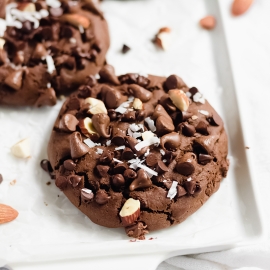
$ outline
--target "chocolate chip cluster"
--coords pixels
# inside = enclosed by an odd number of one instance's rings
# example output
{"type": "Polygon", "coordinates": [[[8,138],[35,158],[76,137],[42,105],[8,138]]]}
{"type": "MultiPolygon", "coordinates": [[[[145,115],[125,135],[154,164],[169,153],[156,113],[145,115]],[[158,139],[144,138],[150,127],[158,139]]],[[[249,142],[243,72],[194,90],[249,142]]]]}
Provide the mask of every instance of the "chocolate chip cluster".
{"type": "Polygon", "coordinates": [[[0,104],[15,105],[33,105],[38,107],[45,105],[54,106],[56,102],[56,94],[66,94],[77,89],[82,84],[87,83],[87,75],[95,75],[104,63],[106,54],[109,44],[109,36],[106,22],[97,4],[89,0],[79,0],[75,1],[63,0],[22,1],[8,1],[0,7],[2,16],[0,23],[0,104]]]}
{"type": "Polygon", "coordinates": [[[126,227],[126,231],[129,236],[140,237],[148,230],[154,230],[170,226],[180,222],[199,208],[218,187],[220,181],[226,174],[228,168],[227,153],[227,139],[222,120],[196,87],[189,88],[178,76],[174,75],[164,78],[149,75],[129,74],[117,77],[112,67],[106,64],[100,71],[100,78],[97,82],[93,77],[64,103],[55,125],[48,148],[49,159],[52,165],[56,185],[67,195],[70,200],[94,222],[107,227],[126,227]],[[134,209],[129,214],[128,209],[134,209]]]}

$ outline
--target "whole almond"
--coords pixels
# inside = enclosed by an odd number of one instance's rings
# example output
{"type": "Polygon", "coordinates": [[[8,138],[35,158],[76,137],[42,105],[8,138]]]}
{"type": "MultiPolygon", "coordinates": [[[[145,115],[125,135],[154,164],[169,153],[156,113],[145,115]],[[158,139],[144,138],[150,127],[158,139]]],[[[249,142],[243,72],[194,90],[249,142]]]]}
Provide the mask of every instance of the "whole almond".
{"type": "Polygon", "coordinates": [[[200,24],[202,28],[209,30],[213,29],[216,25],[216,20],[214,16],[207,16],[205,17],[200,20],[200,24]]]}
{"type": "Polygon", "coordinates": [[[9,206],[4,204],[0,204],[0,224],[3,224],[9,222],[13,220],[18,216],[18,212],[16,210],[9,206]]]}
{"type": "Polygon", "coordinates": [[[66,22],[76,27],[82,26],[85,30],[86,29],[90,26],[90,20],[86,17],[82,15],[73,13],[74,14],[65,14],[61,16],[61,21],[66,22]]]}
{"type": "Polygon", "coordinates": [[[249,9],[253,2],[253,0],[234,0],[232,4],[232,6],[231,11],[233,15],[237,16],[241,15],[247,11],[249,9]]]}

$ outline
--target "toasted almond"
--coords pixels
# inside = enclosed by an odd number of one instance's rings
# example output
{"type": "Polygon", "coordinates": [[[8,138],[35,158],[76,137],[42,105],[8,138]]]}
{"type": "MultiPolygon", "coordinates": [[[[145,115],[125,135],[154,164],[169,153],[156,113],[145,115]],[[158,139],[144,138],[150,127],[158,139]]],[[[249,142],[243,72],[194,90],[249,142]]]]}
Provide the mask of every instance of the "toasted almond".
{"type": "Polygon", "coordinates": [[[3,49],[5,44],[5,40],[1,38],[0,39],[0,49],[3,49]]]}
{"type": "Polygon", "coordinates": [[[164,28],[161,28],[156,36],[154,41],[156,44],[158,46],[164,50],[168,50],[171,45],[172,42],[171,29],[167,27],[162,27],[164,28]]]}
{"type": "Polygon", "coordinates": [[[90,97],[85,99],[85,103],[87,103],[91,106],[90,107],[88,111],[89,113],[94,114],[103,113],[107,114],[107,110],[105,106],[104,102],[98,99],[92,98],[90,97]]]}
{"type": "Polygon", "coordinates": [[[129,198],[125,203],[122,208],[119,214],[121,218],[122,222],[124,226],[127,226],[135,222],[138,218],[140,214],[140,201],[138,200],[134,200],[133,198],[129,198]]]}
{"type": "Polygon", "coordinates": [[[216,24],[216,20],[214,16],[207,16],[205,17],[200,20],[200,24],[202,28],[209,30],[213,29],[214,27],[215,29],[216,24]]]}
{"type": "Polygon", "coordinates": [[[85,118],[80,120],[79,122],[79,126],[80,128],[82,133],[87,137],[92,137],[90,138],[95,140],[94,141],[96,141],[100,137],[98,133],[94,127],[92,121],[92,119],[88,117],[85,118]],[[94,139],[94,136],[95,137],[97,138],[94,139]]]}
{"type": "Polygon", "coordinates": [[[142,110],[143,106],[143,105],[142,101],[138,98],[134,98],[133,104],[133,108],[136,110],[142,110]]]}
{"type": "Polygon", "coordinates": [[[15,219],[18,215],[18,211],[17,211],[11,207],[7,205],[3,204],[0,204],[0,224],[8,223],[9,222],[15,219]]]}
{"type": "Polygon", "coordinates": [[[253,2],[253,0],[234,0],[231,8],[231,11],[233,15],[238,16],[243,14],[249,9],[253,2]]]}
{"type": "Polygon", "coordinates": [[[179,110],[183,111],[187,111],[189,106],[189,100],[185,93],[181,90],[177,89],[173,89],[169,90],[168,94],[172,102],[179,110]]]}
{"type": "Polygon", "coordinates": [[[74,14],[66,14],[62,15],[60,20],[64,22],[66,22],[72,25],[77,27],[81,26],[85,29],[87,29],[90,25],[90,20],[86,17],[80,14],[72,13],[74,14]]]}
{"type": "Polygon", "coordinates": [[[151,131],[146,131],[141,134],[144,141],[153,137],[154,137],[155,134],[151,131]]]}

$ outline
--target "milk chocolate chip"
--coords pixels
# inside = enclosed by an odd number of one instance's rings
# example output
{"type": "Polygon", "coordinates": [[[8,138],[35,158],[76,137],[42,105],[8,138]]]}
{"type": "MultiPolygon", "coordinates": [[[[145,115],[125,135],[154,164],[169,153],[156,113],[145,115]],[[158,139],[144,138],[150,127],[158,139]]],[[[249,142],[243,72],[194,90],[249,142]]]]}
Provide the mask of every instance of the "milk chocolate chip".
{"type": "Polygon", "coordinates": [[[163,174],[165,172],[169,171],[169,168],[165,165],[163,161],[159,160],[161,161],[158,161],[156,168],[156,170],[159,174],[163,174]]]}
{"type": "Polygon", "coordinates": [[[81,182],[83,177],[82,176],[74,175],[70,175],[69,177],[68,175],[68,180],[69,182],[74,188],[81,182]]]}
{"type": "Polygon", "coordinates": [[[177,188],[177,198],[181,197],[187,194],[187,192],[182,186],[178,185],[177,188]]]}
{"type": "Polygon", "coordinates": [[[71,157],[74,159],[79,158],[83,156],[87,153],[88,153],[90,149],[87,145],[82,142],[82,138],[80,133],[78,132],[74,132],[70,135],[69,140],[70,138],[70,143],[71,157]]]}
{"type": "Polygon", "coordinates": [[[58,176],[55,181],[55,185],[61,190],[64,190],[67,186],[68,182],[66,177],[62,176],[58,176]]]}
{"type": "Polygon", "coordinates": [[[71,171],[75,169],[76,165],[76,164],[73,160],[69,159],[67,160],[65,160],[63,164],[65,168],[66,169],[71,171]]]}
{"type": "Polygon", "coordinates": [[[114,109],[127,100],[127,96],[123,96],[120,92],[120,91],[114,88],[105,85],[101,88],[101,92],[102,98],[106,106],[106,108],[110,109],[114,109]]]}
{"type": "Polygon", "coordinates": [[[140,99],[142,102],[146,102],[150,100],[152,96],[152,93],[144,88],[136,84],[132,84],[128,86],[128,92],[133,96],[136,98],[140,99]]]}
{"type": "Polygon", "coordinates": [[[167,90],[174,89],[180,89],[184,87],[185,86],[186,86],[182,79],[179,76],[175,75],[171,75],[166,79],[165,84],[165,86],[167,90]]]}
{"type": "Polygon", "coordinates": [[[196,157],[195,154],[191,153],[185,153],[182,158],[177,162],[176,167],[177,172],[183,175],[187,176],[192,174],[195,170],[195,161],[196,157]]]}
{"type": "Polygon", "coordinates": [[[127,160],[129,160],[133,158],[134,157],[134,153],[133,152],[130,148],[126,147],[125,148],[122,153],[122,159],[127,160]]]}
{"type": "Polygon", "coordinates": [[[109,201],[110,197],[105,190],[100,190],[102,189],[98,190],[96,194],[95,199],[96,202],[101,205],[105,204],[109,201]]]}
{"type": "Polygon", "coordinates": [[[108,150],[104,150],[99,159],[100,162],[104,164],[108,164],[112,162],[110,161],[112,161],[114,157],[114,153],[108,150]]]}
{"type": "Polygon", "coordinates": [[[134,170],[130,169],[126,169],[124,173],[124,178],[128,180],[131,180],[136,178],[137,176],[137,174],[134,170]]]}
{"type": "Polygon", "coordinates": [[[113,175],[112,178],[112,182],[115,187],[119,188],[125,185],[125,180],[122,174],[115,174],[117,175],[113,175]]]}
{"type": "Polygon", "coordinates": [[[108,174],[108,170],[109,172],[110,167],[105,165],[97,165],[97,167],[96,167],[98,172],[101,178],[102,177],[106,177],[108,174]]]}
{"type": "Polygon", "coordinates": [[[209,155],[205,154],[199,154],[198,160],[200,164],[205,165],[213,160],[213,157],[209,155]]]}
{"type": "Polygon", "coordinates": [[[167,112],[162,105],[158,104],[155,108],[154,112],[152,116],[152,119],[155,120],[160,116],[166,117],[166,118],[171,120],[171,118],[167,112]]]}
{"type": "Polygon", "coordinates": [[[97,131],[101,137],[105,138],[109,138],[110,136],[110,134],[108,128],[110,123],[110,119],[108,115],[104,113],[97,113],[99,114],[94,114],[92,117],[92,122],[94,127],[97,131]]]}
{"type": "Polygon", "coordinates": [[[160,142],[161,147],[165,150],[167,150],[171,151],[176,149],[180,146],[181,142],[181,138],[179,134],[175,132],[174,132],[167,134],[161,137],[160,142]]]}
{"type": "Polygon", "coordinates": [[[152,167],[156,166],[158,162],[158,158],[156,154],[152,153],[151,153],[146,157],[146,161],[145,161],[147,166],[152,167]]]}
{"type": "Polygon", "coordinates": [[[146,188],[150,187],[152,184],[152,182],[147,173],[142,169],[140,169],[137,173],[137,178],[134,180],[133,181],[129,187],[130,192],[131,191],[139,189],[146,188]]]}
{"type": "Polygon", "coordinates": [[[56,104],[56,96],[55,92],[53,88],[49,88],[39,91],[40,95],[37,100],[34,106],[36,107],[45,106],[52,106],[56,104]]]}
{"type": "Polygon", "coordinates": [[[208,126],[204,121],[201,121],[197,124],[196,129],[197,132],[202,134],[203,135],[209,135],[208,126]]]}
{"type": "Polygon", "coordinates": [[[119,85],[120,83],[117,76],[115,75],[115,71],[113,67],[110,65],[106,65],[100,70],[99,74],[102,80],[104,80],[106,82],[111,83],[115,85],[119,85]]]}
{"type": "Polygon", "coordinates": [[[159,116],[156,121],[156,125],[157,133],[158,136],[162,136],[163,135],[171,132],[174,131],[175,128],[171,119],[172,118],[168,118],[165,116],[159,116]]]}
{"type": "Polygon", "coordinates": [[[214,112],[212,116],[208,118],[208,120],[210,124],[210,125],[217,126],[222,126],[223,124],[223,122],[220,116],[215,112],[214,112]]]}
{"type": "Polygon", "coordinates": [[[192,181],[186,181],[184,184],[186,191],[191,195],[196,194],[201,192],[201,188],[199,184],[197,184],[195,180],[190,180],[192,181]]]}
{"type": "Polygon", "coordinates": [[[20,70],[15,70],[10,73],[5,79],[5,84],[7,85],[13,89],[17,91],[22,87],[22,80],[24,71],[22,69],[20,70]]]}
{"type": "Polygon", "coordinates": [[[191,137],[195,134],[196,130],[194,126],[187,123],[185,123],[181,126],[182,128],[182,132],[185,136],[190,137],[191,137]]]}
{"type": "Polygon", "coordinates": [[[75,116],[71,114],[64,114],[61,119],[59,125],[59,129],[63,131],[70,132],[72,132],[76,130],[76,126],[77,126],[79,122],[75,116]]]}

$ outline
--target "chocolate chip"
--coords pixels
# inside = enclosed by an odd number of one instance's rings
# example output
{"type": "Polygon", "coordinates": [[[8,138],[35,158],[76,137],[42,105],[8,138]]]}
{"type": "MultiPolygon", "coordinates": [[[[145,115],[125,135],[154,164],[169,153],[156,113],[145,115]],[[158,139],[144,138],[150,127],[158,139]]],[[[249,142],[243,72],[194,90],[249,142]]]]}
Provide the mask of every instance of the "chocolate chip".
{"type": "Polygon", "coordinates": [[[208,119],[208,120],[210,124],[210,125],[217,126],[222,126],[223,124],[223,122],[220,116],[215,112],[214,112],[212,116],[209,118],[208,119]]]}
{"type": "Polygon", "coordinates": [[[48,88],[44,90],[42,90],[38,93],[40,94],[34,106],[36,107],[45,106],[54,106],[56,103],[56,96],[55,92],[53,88],[48,88]]]}
{"type": "Polygon", "coordinates": [[[92,75],[88,75],[87,78],[87,83],[86,84],[91,87],[95,86],[97,82],[96,78],[94,78],[96,77],[92,75]]]}
{"type": "Polygon", "coordinates": [[[117,114],[114,109],[110,109],[108,110],[108,114],[109,116],[111,121],[113,121],[117,119],[117,114]]]}
{"type": "Polygon", "coordinates": [[[180,146],[181,142],[181,138],[179,134],[175,132],[173,132],[168,134],[167,134],[161,137],[160,142],[161,147],[165,150],[165,149],[171,151],[175,150],[176,149],[180,146]]]}
{"type": "Polygon", "coordinates": [[[130,86],[129,84],[128,91],[129,93],[136,98],[139,98],[142,102],[146,102],[150,100],[152,96],[152,93],[144,88],[140,86],[135,84],[131,84],[130,86]]]}
{"type": "Polygon", "coordinates": [[[122,53],[124,54],[128,52],[131,48],[128,46],[124,44],[122,48],[122,53]]]}
{"type": "Polygon", "coordinates": [[[60,17],[63,13],[63,9],[59,7],[60,8],[50,8],[50,14],[55,17],[60,17]]]}
{"type": "Polygon", "coordinates": [[[140,122],[144,120],[146,118],[145,111],[141,110],[137,110],[136,113],[136,121],[140,122]]]}
{"type": "Polygon", "coordinates": [[[129,187],[129,190],[132,191],[139,189],[146,188],[150,187],[152,184],[152,182],[147,173],[142,169],[140,169],[137,173],[137,178],[133,180],[133,181],[129,187]]]}
{"type": "Polygon", "coordinates": [[[172,102],[168,95],[164,95],[160,98],[159,102],[167,111],[172,112],[176,112],[177,109],[176,108],[172,102]]]}
{"type": "Polygon", "coordinates": [[[163,173],[168,171],[169,170],[167,166],[165,165],[163,161],[160,160],[160,162],[159,160],[156,166],[156,170],[159,174],[163,174],[163,173]]]}
{"type": "Polygon", "coordinates": [[[126,169],[124,173],[124,175],[123,173],[125,179],[130,180],[135,179],[137,176],[137,174],[134,170],[130,169],[126,169]]]}
{"type": "Polygon", "coordinates": [[[72,38],[74,34],[74,30],[71,26],[65,25],[64,24],[61,28],[60,35],[61,33],[61,37],[68,39],[72,38]]]}
{"type": "Polygon", "coordinates": [[[114,168],[113,170],[115,174],[123,174],[126,169],[127,169],[127,165],[124,163],[117,163],[117,164],[114,168]]]}
{"type": "Polygon", "coordinates": [[[3,177],[1,173],[0,176],[0,185],[3,181],[3,177]]]}
{"type": "Polygon", "coordinates": [[[199,92],[197,88],[196,87],[192,87],[189,89],[189,93],[190,93],[192,97],[197,93],[199,92]]]}
{"type": "Polygon", "coordinates": [[[39,60],[46,56],[47,55],[47,51],[45,47],[42,43],[37,43],[37,44],[32,54],[32,58],[34,59],[38,59],[39,60]]]}
{"type": "Polygon", "coordinates": [[[51,172],[52,174],[53,170],[49,160],[45,159],[43,159],[42,161],[41,159],[40,165],[42,169],[46,172],[50,174],[51,172]]]}
{"type": "Polygon", "coordinates": [[[113,67],[110,65],[106,65],[100,70],[99,74],[101,79],[105,81],[106,82],[111,83],[115,85],[119,85],[120,84],[118,79],[116,75],[115,76],[115,71],[113,67]]]}
{"type": "Polygon", "coordinates": [[[186,176],[190,175],[195,171],[195,167],[194,165],[196,157],[195,154],[191,153],[187,153],[183,155],[181,159],[177,161],[176,168],[177,172],[181,174],[186,176]]]}
{"type": "Polygon", "coordinates": [[[197,124],[196,129],[197,132],[202,134],[203,135],[209,135],[208,126],[204,121],[201,121],[197,124]]]}
{"type": "Polygon", "coordinates": [[[74,175],[70,175],[69,177],[68,175],[68,180],[69,182],[74,188],[81,182],[83,177],[82,176],[74,175]]]}
{"type": "Polygon", "coordinates": [[[199,154],[198,160],[200,164],[205,165],[213,160],[213,157],[209,155],[205,154],[199,154]]]}
{"type": "Polygon", "coordinates": [[[147,166],[152,167],[156,166],[158,162],[158,158],[156,154],[152,153],[151,152],[148,156],[147,154],[146,160],[146,162],[145,160],[147,166]]]}
{"type": "Polygon", "coordinates": [[[185,136],[190,137],[191,137],[195,134],[196,130],[194,126],[187,123],[183,123],[181,127],[182,127],[182,132],[185,136]]]}
{"type": "Polygon", "coordinates": [[[104,150],[99,159],[99,161],[103,164],[108,164],[112,162],[110,161],[112,161],[114,157],[114,153],[108,150],[104,150]]]}
{"type": "Polygon", "coordinates": [[[80,110],[81,106],[80,100],[78,98],[74,97],[69,99],[67,104],[68,110],[80,110]]]}
{"type": "Polygon", "coordinates": [[[187,194],[187,192],[182,186],[178,185],[177,188],[177,198],[181,197],[187,194]]]}
{"type": "Polygon", "coordinates": [[[94,127],[100,136],[104,138],[109,138],[110,136],[109,129],[110,119],[108,115],[104,113],[97,113],[99,114],[94,114],[92,117],[92,123],[94,127]]]}
{"type": "Polygon", "coordinates": [[[8,59],[6,51],[2,49],[0,49],[0,65],[6,64],[8,61],[8,59]]]}
{"type": "Polygon", "coordinates": [[[85,203],[89,203],[94,197],[94,195],[92,191],[88,189],[84,189],[86,188],[82,189],[81,190],[81,200],[85,203]]]}
{"type": "Polygon", "coordinates": [[[98,190],[95,197],[95,200],[98,204],[103,205],[107,203],[110,198],[110,195],[109,197],[105,190],[98,190]]]}
{"type": "Polygon", "coordinates": [[[14,53],[13,59],[13,63],[16,65],[20,65],[24,63],[24,52],[22,51],[18,51],[14,53]]]}
{"type": "Polygon", "coordinates": [[[185,86],[186,86],[182,79],[176,75],[171,75],[166,79],[165,84],[165,86],[167,90],[176,89],[180,89],[185,86]]]}
{"type": "Polygon", "coordinates": [[[191,117],[192,117],[193,114],[189,112],[185,111],[181,111],[182,117],[182,121],[181,119],[182,122],[186,121],[191,117]]]}
{"type": "Polygon", "coordinates": [[[69,138],[70,142],[70,147],[71,155],[72,159],[80,158],[81,157],[88,153],[90,149],[87,145],[82,142],[82,138],[80,133],[78,132],[73,132],[70,136],[69,138]]]}
{"type": "Polygon", "coordinates": [[[139,151],[136,150],[135,145],[139,143],[138,142],[137,139],[129,136],[126,136],[125,138],[126,144],[133,152],[137,154],[138,157],[142,156],[145,152],[146,154],[147,149],[149,149],[149,147],[147,146],[143,148],[139,151]]]}
{"type": "Polygon", "coordinates": [[[167,117],[165,118],[171,119],[171,118],[167,112],[162,105],[158,104],[156,105],[158,106],[156,106],[153,114],[151,118],[154,120],[155,120],[160,116],[167,117]]]}
{"type": "Polygon", "coordinates": [[[96,167],[98,172],[101,178],[102,177],[107,177],[109,169],[110,169],[110,167],[105,165],[97,165],[97,167],[96,167]]]}
{"type": "Polygon", "coordinates": [[[121,120],[123,121],[130,122],[134,122],[136,119],[136,112],[134,111],[129,111],[124,114],[122,116],[121,120]]]}
{"type": "Polygon", "coordinates": [[[55,181],[55,185],[61,190],[64,190],[67,186],[68,182],[66,177],[62,176],[58,176],[55,181]]]}
{"type": "Polygon", "coordinates": [[[122,159],[127,160],[129,160],[133,158],[134,157],[134,153],[133,152],[130,148],[126,147],[125,148],[122,153],[122,159]]]}
{"type": "Polygon", "coordinates": [[[72,132],[76,130],[76,126],[77,126],[79,122],[75,116],[71,114],[64,114],[61,119],[59,123],[59,129],[66,132],[72,132]]]}
{"type": "Polygon", "coordinates": [[[197,187],[196,182],[195,180],[190,180],[192,181],[188,181],[184,182],[184,185],[187,192],[191,195],[193,195],[195,193],[196,187],[197,187]]]}
{"type": "Polygon", "coordinates": [[[137,78],[137,84],[143,87],[145,87],[149,85],[150,81],[149,79],[143,76],[139,75],[137,78]]]}
{"type": "Polygon", "coordinates": [[[70,171],[73,171],[75,169],[76,165],[76,164],[73,160],[69,159],[67,160],[65,160],[63,164],[65,168],[66,169],[70,171]]]}
{"type": "Polygon", "coordinates": [[[112,184],[116,187],[118,188],[124,186],[125,184],[125,180],[122,174],[115,174],[117,175],[113,175],[112,178],[112,184]]]}
{"type": "Polygon", "coordinates": [[[104,102],[106,106],[106,108],[110,109],[114,109],[116,108],[122,103],[127,100],[127,97],[124,97],[117,89],[104,85],[101,89],[101,95],[104,102]]]}
{"type": "Polygon", "coordinates": [[[85,86],[81,86],[78,90],[78,97],[80,98],[84,98],[84,99],[91,96],[91,87],[87,85],[83,85],[85,86]]]}
{"type": "Polygon", "coordinates": [[[20,89],[22,85],[23,73],[24,73],[22,69],[18,70],[15,70],[10,73],[5,79],[4,83],[13,89],[17,91],[20,90],[20,89]]]}
{"type": "Polygon", "coordinates": [[[175,128],[171,119],[161,115],[157,118],[156,123],[157,135],[159,136],[163,136],[163,135],[171,132],[174,131],[175,128]]]}
{"type": "Polygon", "coordinates": [[[31,33],[32,29],[32,24],[31,22],[27,20],[27,21],[22,22],[22,26],[21,31],[26,34],[27,34],[31,33]]]}

